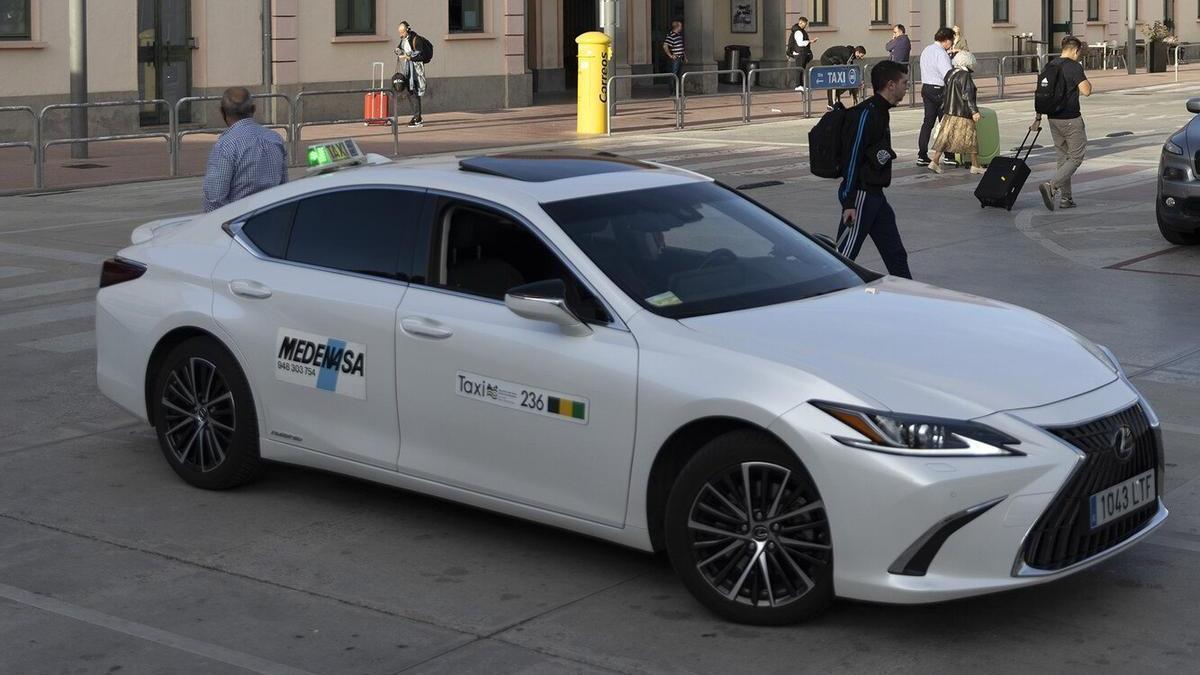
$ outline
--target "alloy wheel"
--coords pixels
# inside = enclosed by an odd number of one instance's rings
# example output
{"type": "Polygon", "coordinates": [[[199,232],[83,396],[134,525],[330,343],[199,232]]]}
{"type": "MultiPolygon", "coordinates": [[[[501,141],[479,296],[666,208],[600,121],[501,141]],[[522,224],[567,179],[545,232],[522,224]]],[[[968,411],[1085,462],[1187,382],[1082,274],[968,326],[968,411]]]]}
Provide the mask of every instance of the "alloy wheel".
{"type": "Polygon", "coordinates": [[[179,463],[206,473],[220,467],[227,455],[236,429],[236,413],[233,393],[215,365],[204,358],[190,357],[180,363],[169,375],[161,394],[160,403],[165,422],[164,436],[169,450],[179,463]]]}
{"type": "Polygon", "coordinates": [[[764,462],[743,462],[723,470],[709,479],[694,499],[689,515],[688,530],[696,568],[711,587],[728,600],[757,607],[781,607],[800,599],[815,587],[816,569],[830,565],[832,555],[828,526],[822,502],[809,482],[786,467],[764,462]]]}

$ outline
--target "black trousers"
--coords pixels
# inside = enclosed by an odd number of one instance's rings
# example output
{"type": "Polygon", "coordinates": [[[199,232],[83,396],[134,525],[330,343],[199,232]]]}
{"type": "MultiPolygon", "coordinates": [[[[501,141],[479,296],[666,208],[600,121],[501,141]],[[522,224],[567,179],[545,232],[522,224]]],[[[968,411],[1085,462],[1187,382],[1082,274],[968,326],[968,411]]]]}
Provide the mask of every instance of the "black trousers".
{"type": "Polygon", "coordinates": [[[924,105],[924,117],[919,136],[918,147],[918,157],[922,159],[929,159],[928,151],[932,129],[942,115],[942,108],[945,92],[945,88],[923,83],[921,93],[924,105]]]}
{"type": "Polygon", "coordinates": [[[838,252],[846,258],[856,259],[867,236],[870,236],[879,251],[889,274],[910,279],[912,278],[908,263],[908,255],[899,233],[895,214],[883,193],[869,193],[863,190],[857,190],[855,198],[856,217],[852,223],[840,222],[836,240],[838,252]]]}
{"type": "Polygon", "coordinates": [[[422,96],[418,95],[415,91],[409,93],[410,102],[413,113],[413,119],[417,120],[421,120],[422,114],[422,96]]]}

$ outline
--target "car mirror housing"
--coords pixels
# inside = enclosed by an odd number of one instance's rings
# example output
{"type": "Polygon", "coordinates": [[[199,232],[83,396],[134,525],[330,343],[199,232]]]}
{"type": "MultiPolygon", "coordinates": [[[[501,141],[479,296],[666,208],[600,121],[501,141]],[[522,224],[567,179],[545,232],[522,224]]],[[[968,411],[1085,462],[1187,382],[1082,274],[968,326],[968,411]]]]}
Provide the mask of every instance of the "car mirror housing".
{"type": "Polygon", "coordinates": [[[1194,97],[1187,100],[1186,107],[1189,112],[1195,114],[1200,114],[1200,97],[1194,97]]]}
{"type": "Polygon", "coordinates": [[[523,285],[510,289],[505,295],[505,304],[508,309],[517,315],[527,319],[552,323],[559,326],[565,334],[575,337],[583,337],[589,335],[594,331],[571,310],[566,301],[566,286],[562,279],[552,279],[523,285]]]}

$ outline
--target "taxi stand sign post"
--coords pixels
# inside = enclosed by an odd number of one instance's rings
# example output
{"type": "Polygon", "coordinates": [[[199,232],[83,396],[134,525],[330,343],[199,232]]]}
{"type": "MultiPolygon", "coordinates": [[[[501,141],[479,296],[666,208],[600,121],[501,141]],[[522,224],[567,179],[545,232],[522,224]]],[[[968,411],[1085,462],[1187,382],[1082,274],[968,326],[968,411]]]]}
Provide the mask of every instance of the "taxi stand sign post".
{"type": "Polygon", "coordinates": [[[576,37],[578,48],[578,69],[577,130],[578,134],[599,135],[608,133],[607,107],[609,94],[607,90],[610,66],[612,59],[612,39],[603,32],[588,32],[576,37]]]}
{"type": "Polygon", "coordinates": [[[831,66],[814,66],[809,68],[805,94],[805,117],[811,117],[812,109],[812,97],[811,92],[815,90],[829,90],[833,89],[858,90],[862,88],[864,77],[863,67],[859,65],[833,65],[831,66]]]}

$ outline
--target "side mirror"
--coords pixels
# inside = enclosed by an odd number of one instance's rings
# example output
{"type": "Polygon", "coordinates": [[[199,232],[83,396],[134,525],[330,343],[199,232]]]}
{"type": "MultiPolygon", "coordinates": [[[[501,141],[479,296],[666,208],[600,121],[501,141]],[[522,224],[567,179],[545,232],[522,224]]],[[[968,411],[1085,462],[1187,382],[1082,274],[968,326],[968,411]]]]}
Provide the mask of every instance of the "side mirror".
{"type": "Polygon", "coordinates": [[[592,329],[577,316],[567,305],[565,283],[560,279],[553,279],[522,285],[509,290],[505,296],[505,304],[508,309],[517,315],[527,319],[552,323],[559,326],[565,334],[575,337],[582,337],[592,334],[592,329]]]}
{"type": "Polygon", "coordinates": [[[1200,97],[1197,97],[1188,99],[1186,106],[1188,112],[1195,114],[1200,114],[1200,97]]]}

